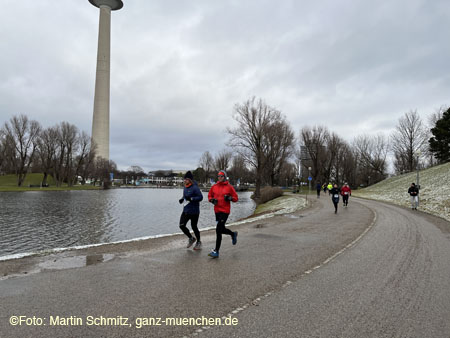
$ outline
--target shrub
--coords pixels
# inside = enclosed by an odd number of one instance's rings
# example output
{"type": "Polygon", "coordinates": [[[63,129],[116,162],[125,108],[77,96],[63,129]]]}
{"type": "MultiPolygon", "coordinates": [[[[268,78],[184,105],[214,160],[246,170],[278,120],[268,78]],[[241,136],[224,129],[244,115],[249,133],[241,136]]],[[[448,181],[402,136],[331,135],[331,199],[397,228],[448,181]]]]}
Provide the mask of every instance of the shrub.
{"type": "MultiPolygon", "coordinates": [[[[258,204],[262,204],[274,199],[283,195],[283,192],[281,188],[277,187],[272,187],[268,186],[261,189],[260,194],[260,198],[254,201],[258,204]]],[[[251,197],[254,199],[254,196],[251,197]]]]}

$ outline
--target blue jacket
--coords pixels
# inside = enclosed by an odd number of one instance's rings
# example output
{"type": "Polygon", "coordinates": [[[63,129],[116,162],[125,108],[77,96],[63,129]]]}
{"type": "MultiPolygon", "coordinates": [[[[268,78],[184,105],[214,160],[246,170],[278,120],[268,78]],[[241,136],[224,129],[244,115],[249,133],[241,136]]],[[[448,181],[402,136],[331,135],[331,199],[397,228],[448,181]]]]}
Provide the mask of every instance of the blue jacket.
{"type": "Polygon", "coordinates": [[[184,187],[183,196],[185,200],[187,196],[191,198],[191,200],[188,204],[184,206],[183,212],[187,214],[200,214],[199,202],[203,200],[203,195],[199,188],[197,184],[194,180],[192,185],[188,187],[184,187]]]}

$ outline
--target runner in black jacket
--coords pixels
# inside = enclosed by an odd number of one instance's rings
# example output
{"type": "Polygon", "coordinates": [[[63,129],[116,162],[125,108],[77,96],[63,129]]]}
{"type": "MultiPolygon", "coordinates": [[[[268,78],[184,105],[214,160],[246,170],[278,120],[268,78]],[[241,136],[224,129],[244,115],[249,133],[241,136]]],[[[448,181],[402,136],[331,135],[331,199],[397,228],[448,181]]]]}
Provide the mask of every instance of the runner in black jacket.
{"type": "Polygon", "coordinates": [[[338,188],[337,184],[334,184],[333,188],[330,191],[331,198],[335,208],[335,215],[337,212],[338,206],[340,193],[340,189],[338,188]]]}
{"type": "Polygon", "coordinates": [[[419,189],[418,188],[415,184],[416,183],[412,183],[408,190],[408,192],[411,197],[411,202],[412,210],[417,210],[418,202],[419,189]]]}

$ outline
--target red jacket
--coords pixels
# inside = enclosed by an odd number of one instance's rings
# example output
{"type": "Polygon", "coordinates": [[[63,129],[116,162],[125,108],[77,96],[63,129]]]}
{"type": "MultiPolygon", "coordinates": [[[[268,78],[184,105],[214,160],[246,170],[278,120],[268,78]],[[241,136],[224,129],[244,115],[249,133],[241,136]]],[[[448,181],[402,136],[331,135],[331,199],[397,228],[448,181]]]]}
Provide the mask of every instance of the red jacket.
{"type": "Polygon", "coordinates": [[[351,191],[350,187],[343,186],[341,189],[341,195],[351,195],[351,191]]]}
{"type": "Polygon", "coordinates": [[[208,200],[214,198],[218,200],[218,204],[214,206],[214,213],[220,213],[218,212],[229,214],[230,212],[230,202],[225,200],[223,196],[228,195],[232,197],[232,202],[238,202],[238,197],[232,185],[227,181],[223,182],[218,182],[212,186],[208,194],[208,200]]]}

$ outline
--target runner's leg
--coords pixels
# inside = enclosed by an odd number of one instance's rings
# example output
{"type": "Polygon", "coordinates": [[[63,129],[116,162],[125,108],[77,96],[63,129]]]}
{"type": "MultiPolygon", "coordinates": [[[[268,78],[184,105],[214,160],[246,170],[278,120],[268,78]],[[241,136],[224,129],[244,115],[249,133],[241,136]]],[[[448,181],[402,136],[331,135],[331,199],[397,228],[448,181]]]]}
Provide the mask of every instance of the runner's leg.
{"type": "Polygon", "coordinates": [[[228,217],[228,214],[222,213],[216,213],[216,220],[217,224],[216,231],[216,247],[215,249],[217,253],[220,249],[222,238],[222,234],[227,234],[231,236],[233,236],[233,232],[225,227],[225,224],[228,217]]]}
{"type": "Polygon", "coordinates": [[[180,217],[179,227],[188,238],[192,238],[192,235],[191,235],[189,230],[187,229],[186,225],[189,219],[189,215],[188,215],[183,212],[180,217]]]}
{"type": "Polygon", "coordinates": [[[196,238],[199,243],[200,241],[200,233],[197,226],[199,217],[199,214],[193,214],[195,215],[190,215],[191,222],[191,226],[196,238]]]}

